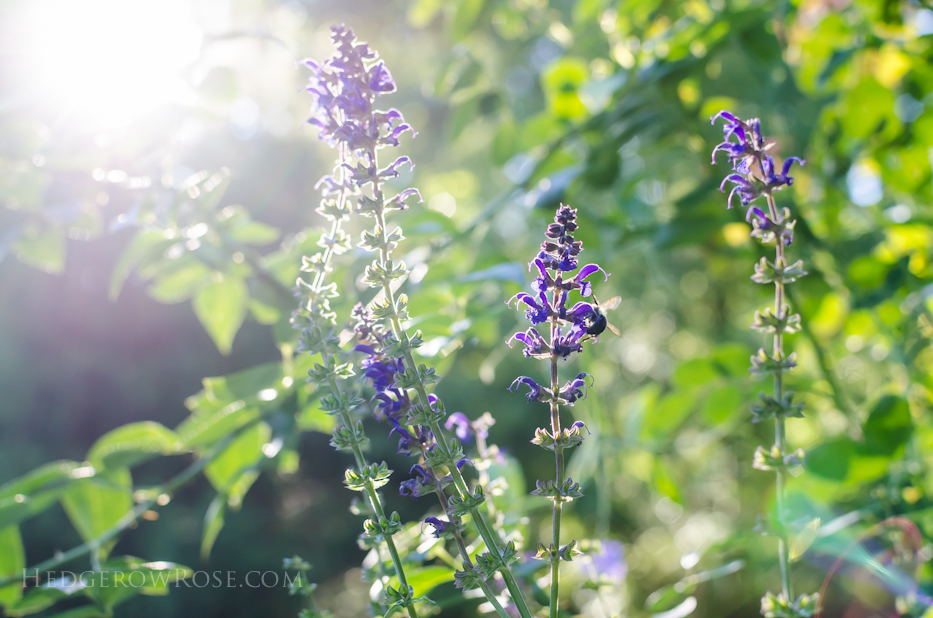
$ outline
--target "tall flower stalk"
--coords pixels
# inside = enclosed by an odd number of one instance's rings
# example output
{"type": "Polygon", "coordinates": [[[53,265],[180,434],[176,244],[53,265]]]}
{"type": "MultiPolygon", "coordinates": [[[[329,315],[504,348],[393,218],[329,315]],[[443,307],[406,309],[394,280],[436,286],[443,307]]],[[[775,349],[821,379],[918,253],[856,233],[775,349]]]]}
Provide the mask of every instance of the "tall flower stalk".
{"type": "Polygon", "coordinates": [[[319,242],[322,251],[303,260],[302,272],[314,273],[311,282],[299,277],[296,293],[301,297],[301,308],[293,314],[293,324],[301,330],[301,350],[321,358],[309,372],[309,379],[322,392],[321,409],[342,421],[334,431],[331,443],[336,449],[352,453],[356,466],[347,470],[345,484],[351,489],[366,494],[372,517],[365,522],[361,538],[365,544],[374,547],[384,544],[390,555],[400,584],[398,590],[387,589],[386,602],[392,612],[404,608],[412,618],[417,618],[416,601],[406,577],[403,563],[392,536],[403,528],[398,513],[387,514],[378,491],[387,481],[391,472],[385,463],[368,463],[362,450],[367,441],[361,421],[353,419],[353,410],[365,402],[348,379],[355,374],[351,363],[341,361],[336,317],[328,301],[338,296],[335,282],[325,284],[333,256],[345,252],[351,245],[350,237],[341,227],[350,215],[350,198],[359,191],[348,165],[354,153],[362,149],[398,144],[398,136],[409,128],[397,111],[379,112],[373,106],[377,95],[395,90],[395,86],[383,63],[375,63],[377,56],[365,43],[356,43],[353,31],[342,27],[332,27],[332,39],[337,52],[323,63],[307,60],[303,62],[313,72],[307,90],[314,98],[310,122],[320,128],[320,138],[339,151],[334,173],[321,179],[317,186],[322,190],[323,198],[317,212],[330,222],[330,229],[323,233],[319,242]]]}
{"type": "Polygon", "coordinates": [[[518,341],[524,344],[523,353],[526,357],[550,361],[549,387],[540,386],[533,378],[521,376],[512,383],[510,390],[524,385],[528,388],[527,401],[549,404],[550,428],[537,428],[532,442],[555,453],[555,480],[537,481],[537,488],[531,493],[552,500],[552,542],[547,548],[540,542],[536,557],[549,563],[551,576],[550,597],[550,617],[557,618],[559,611],[560,562],[579,554],[575,540],[561,547],[560,540],[563,504],[583,496],[580,485],[565,475],[565,451],[582,443],[584,424],[578,421],[566,429],[561,426],[560,405],[570,406],[585,396],[588,374],[581,373],[561,386],[558,371],[559,361],[583,350],[583,343],[594,339],[606,326],[605,319],[594,305],[581,301],[569,307],[570,292],[577,292],[584,298],[592,295],[591,283],[585,280],[598,271],[609,277],[598,265],[590,264],[578,269],[577,257],[582,250],[582,242],[574,240],[573,233],[577,228],[575,209],[561,205],[545,234],[546,238],[537,257],[529,265],[529,269],[537,270],[538,275],[532,284],[534,295],[520,292],[508,302],[509,306],[514,300],[518,309],[525,307],[525,315],[532,325],[524,332],[516,333],[510,341],[518,341]],[[545,324],[549,330],[549,340],[545,340],[535,327],[545,324]]]}
{"type": "MultiPolygon", "coordinates": [[[[399,436],[399,451],[418,458],[411,480],[402,483],[402,492],[414,496],[435,493],[448,519],[429,518],[424,521],[434,526],[437,534],[455,538],[463,560],[463,570],[457,573],[458,587],[480,587],[498,613],[505,618],[509,615],[498,601],[488,581],[499,572],[520,616],[531,616],[510,567],[519,557],[514,543],[501,544],[480,510],[486,495],[479,484],[472,492],[460,470],[468,462],[457,439],[447,437],[440,424],[447,416],[442,402],[427,389],[439,379],[434,369],[415,362],[413,351],[423,343],[420,332],[410,336],[402,325],[408,317],[408,299],[397,291],[409,273],[404,264],[393,260],[392,252],[404,238],[400,228],[389,231],[387,213],[407,208],[406,199],[421,196],[417,189],[405,189],[390,197],[385,193],[385,181],[399,176],[403,165],[414,166],[406,155],[381,168],[377,154],[381,148],[398,145],[400,135],[411,129],[398,110],[379,111],[372,106],[378,94],[395,91],[395,84],[387,68],[364,43],[357,43],[351,29],[333,28],[337,54],[322,65],[309,60],[305,63],[313,72],[309,89],[317,101],[311,122],[321,129],[322,140],[337,144],[341,156],[334,174],[321,182],[338,197],[335,202],[341,221],[350,212],[376,220],[372,229],[364,231],[359,246],[377,255],[366,269],[363,282],[380,291],[367,308],[358,304],[353,313],[358,343],[355,349],[368,355],[362,362],[363,375],[378,392],[373,400],[374,414],[392,425],[391,433],[399,436]],[[488,550],[472,560],[463,537],[463,517],[470,515],[488,550]]],[[[365,538],[385,542],[399,575],[399,589],[386,588],[390,614],[403,606],[414,616],[415,595],[407,582],[391,536],[402,528],[397,513],[386,519],[374,489],[386,482],[389,472],[384,464],[367,466],[361,455],[362,424],[350,424],[349,410],[363,401],[357,394],[350,398],[331,385],[332,394],[322,399],[322,407],[339,412],[346,421],[333,438],[336,447],[353,451],[359,466],[347,474],[348,482],[369,490],[378,519],[367,521],[365,538]]],[[[326,238],[324,257],[306,262],[323,273],[327,270],[328,247],[348,248],[349,240],[340,232],[326,238]]],[[[319,371],[329,384],[352,373],[347,368],[339,372],[326,362],[319,371]]],[[[331,327],[327,342],[337,343],[331,327]]]]}
{"type": "Polygon", "coordinates": [[[774,284],[774,306],[756,314],[751,328],[773,336],[772,350],[770,354],[762,348],[751,359],[751,373],[773,376],[773,395],[761,393],[759,402],[752,406],[752,423],[775,419],[774,445],[769,449],[759,445],[752,464],[756,469],[776,472],[776,520],[768,527],[778,538],[778,552],[782,589],[777,595],[769,592],[761,600],[761,613],[767,618],[809,618],[817,607],[818,594],[794,596],[790,568],[788,533],[785,508],[785,482],[788,469],[801,463],[804,454],[802,450],[788,452],[785,419],[789,417],[802,417],[803,404],[793,402],[794,392],[786,389],[783,376],[796,366],[795,353],[785,354],[784,335],[799,332],[801,321],[799,314],[791,314],[785,295],[785,286],[806,274],[802,260],[789,264],[784,250],[793,243],[795,222],[788,208],[777,209],[773,194],[794,182],[789,172],[793,163],[804,165],[804,160],[794,156],[786,158],[779,173],[772,156],[768,154],[773,145],[761,135],[759,119],[740,120],[729,111],[721,111],[710,119],[714,124],[718,118],[725,120],[724,141],[715,147],[712,154],[714,163],[717,152],[726,152],[734,170],[724,178],[719,190],[724,191],[728,182],[733,184],[726,206],[731,209],[733,197],[737,195],[742,205],[748,207],[746,218],[753,228],[751,234],[764,245],[775,243],[775,257],[773,262],[764,257],[755,265],[752,280],[760,284],[774,284]],[[767,212],[751,204],[763,196],[766,200],[767,212]]]}

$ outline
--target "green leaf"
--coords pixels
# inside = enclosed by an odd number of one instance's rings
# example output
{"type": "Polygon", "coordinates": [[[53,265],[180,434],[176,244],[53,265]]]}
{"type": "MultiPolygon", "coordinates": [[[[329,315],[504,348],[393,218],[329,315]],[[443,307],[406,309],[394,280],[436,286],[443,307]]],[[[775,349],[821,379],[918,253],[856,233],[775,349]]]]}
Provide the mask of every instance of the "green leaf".
{"type": "Polygon", "coordinates": [[[249,294],[246,286],[242,279],[228,275],[220,281],[204,287],[195,295],[193,303],[195,313],[223,355],[229,355],[233,340],[245,317],[248,309],[249,294]]]}
{"type": "MultiPolygon", "coordinates": [[[[23,574],[26,566],[24,550],[18,526],[8,526],[0,530],[0,578],[17,577],[23,574]]],[[[0,589],[0,606],[7,607],[22,599],[22,586],[20,581],[0,589]]]]}
{"type": "Polygon", "coordinates": [[[805,464],[808,471],[824,478],[840,481],[845,479],[849,471],[850,460],[856,447],[850,439],[840,439],[833,441],[827,442],[807,452],[805,464]]]}
{"type": "MultiPolygon", "coordinates": [[[[271,362],[258,365],[226,376],[205,378],[203,384],[210,397],[220,402],[228,402],[240,399],[249,401],[256,398],[267,389],[282,389],[282,383],[283,373],[282,364],[278,362],[271,362]]],[[[264,393],[262,397],[268,397],[268,393],[264,393]]]]}
{"type": "Polygon", "coordinates": [[[228,238],[234,241],[249,245],[265,245],[274,242],[279,238],[281,234],[279,230],[266,224],[254,221],[251,221],[237,227],[226,234],[228,238]]]}
{"type": "Polygon", "coordinates": [[[748,374],[750,353],[747,347],[741,344],[724,344],[717,347],[710,356],[716,366],[728,375],[746,377],[748,374]]]}
{"type": "Polygon", "coordinates": [[[281,317],[281,312],[274,307],[263,303],[255,299],[252,299],[249,306],[251,312],[255,320],[259,323],[265,325],[272,325],[277,323],[281,317]]]}
{"type": "Polygon", "coordinates": [[[848,269],[848,274],[851,279],[860,286],[867,289],[875,288],[883,283],[890,266],[871,256],[862,256],[852,261],[848,269]]]}
{"type": "Polygon", "coordinates": [[[865,444],[865,450],[867,454],[889,456],[894,454],[909,438],[913,430],[913,426],[908,403],[905,399],[892,395],[886,395],[877,402],[863,426],[863,432],[865,444]]]}
{"type": "Polygon", "coordinates": [[[45,272],[58,274],[63,273],[66,248],[66,241],[62,230],[54,228],[48,228],[31,234],[26,233],[15,241],[12,246],[13,252],[21,262],[45,272]]]}
{"type": "Polygon", "coordinates": [[[641,435],[644,439],[653,440],[664,438],[685,420],[695,407],[697,403],[696,393],[691,390],[686,392],[676,391],[668,394],[661,398],[653,410],[648,410],[643,420],[642,431],[641,435]]]}
{"type": "Polygon", "coordinates": [[[247,407],[244,401],[238,400],[206,415],[192,415],[180,424],[176,429],[183,447],[189,448],[208,445],[225,436],[259,417],[261,411],[255,407],[247,407]]]}
{"type": "Polygon", "coordinates": [[[223,494],[218,494],[212,501],[205,514],[204,523],[204,527],[200,552],[201,558],[205,561],[209,559],[212,548],[218,536],[224,525],[227,499],[223,494]]]}
{"type": "Polygon", "coordinates": [[[125,425],[109,432],[97,440],[88,453],[87,460],[99,469],[129,467],[157,456],[177,453],[178,437],[170,430],[157,422],[145,421],[125,425]]]}
{"type": "Polygon", "coordinates": [[[81,607],[76,608],[48,616],[48,618],[106,618],[108,615],[100,611],[97,607],[90,605],[86,605],[81,607]]]}
{"type": "Polygon", "coordinates": [[[210,283],[212,270],[205,264],[195,259],[184,261],[180,267],[158,275],[154,283],[148,287],[147,292],[154,299],[162,303],[168,304],[179,303],[192,297],[203,286],[210,283]]]}
{"type": "Polygon", "coordinates": [[[884,87],[874,79],[869,77],[864,79],[853,89],[849,92],[842,121],[843,130],[850,135],[856,137],[866,137],[875,132],[882,121],[897,122],[894,113],[894,95],[892,91],[884,87]]]}
{"type": "Polygon", "coordinates": [[[132,480],[128,468],[105,470],[91,477],[75,480],[62,495],[61,502],[69,518],[83,540],[88,541],[94,539],[110,528],[133,508],[132,489],[132,480]]]}
{"type": "Polygon", "coordinates": [[[717,425],[736,415],[734,414],[743,408],[744,396],[740,390],[733,386],[725,386],[711,392],[704,403],[701,410],[701,415],[706,422],[711,425],[717,425]]]}
{"type": "Polygon", "coordinates": [[[470,32],[477,20],[485,4],[485,0],[462,0],[459,4],[454,17],[451,31],[455,41],[459,41],[465,38],[470,32]]]}
{"type": "Polygon", "coordinates": [[[266,423],[258,423],[254,426],[245,430],[216,458],[205,469],[205,475],[218,492],[227,495],[229,506],[234,509],[239,508],[243,497],[258,476],[254,466],[265,458],[263,448],[268,442],[271,436],[271,430],[266,423]]]}
{"type": "Polygon", "coordinates": [[[305,407],[301,413],[297,416],[297,426],[304,431],[318,431],[326,434],[330,434],[336,425],[336,419],[321,410],[318,402],[314,401],[313,403],[305,407]]]}
{"type": "Polygon", "coordinates": [[[194,573],[190,568],[170,562],[147,562],[134,556],[121,556],[107,561],[99,572],[87,572],[82,574],[85,594],[106,608],[110,608],[136,595],[161,596],[169,593],[169,584],[190,577],[194,573]]]}
{"type": "Polygon", "coordinates": [[[163,231],[152,230],[142,232],[135,236],[118,260],[111,277],[109,293],[111,300],[115,300],[118,296],[122,287],[132,270],[140,263],[147,263],[162,256],[167,248],[178,241],[168,236],[163,231]]]}
{"type": "Polygon", "coordinates": [[[93,474],[93,470],[73,461],[58,461],[46,464],[20,477],[0,486],[0,527],[4,528],[26,519],[44,510],[56,501],[69,483],[77,476],[84,476],[86,471],[93,474]]]}
{"type": "Polygon", "coordinates": [[[698,358],[681,363],[673,372],[672,381],[677,388],[683,388],[704,385],[716,380],[720,375],[708,359],[698,358]]]}
{"type": "Polygon", "coordinates": [[[6,614],[16,617],[37,613],[53,605],[59,600],[67,598],[72,594],[83,590],[83,586],[71,580],[68,586],[62,586],[60,580],[54,582],[53,587],[46,583],[28,590],[23,598],[10,607],[5,608],[6,614]]]}
{"type": "MultiPolygon", "coordinates": [[[[437,586],[453,581],[455,570],[449,567],[436,565],[431,565],[412,569],[406,568],[405,573],[409,584],[414,590],[414,597],[426,595],[437,586]]],[[[389,585],[394,588],[398,588],[398,578],[393,578],[389,585]]]]}
{"type": "Polygon", "coordinates": [[[659,457],[654,460],[654,472],[653,477],[656,488],[675,502],[679,504],[683,504],[682,494],[676,481],[671,473],[670,468],[662,458],[659,457]]]}

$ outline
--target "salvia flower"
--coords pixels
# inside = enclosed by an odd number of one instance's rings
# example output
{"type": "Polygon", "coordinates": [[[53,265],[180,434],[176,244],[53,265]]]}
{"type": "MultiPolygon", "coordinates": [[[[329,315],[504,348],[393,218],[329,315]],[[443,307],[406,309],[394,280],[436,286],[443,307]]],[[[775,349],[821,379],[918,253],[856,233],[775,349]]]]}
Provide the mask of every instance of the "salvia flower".
{"type": "Polygon", "coordinates": [[[562,505],[583,495],[580,486],[564,475],[565,462],[564,451],[583,443],[582,423],[575,423],[568,429],[561,429],[560,404],[571,405],[586,396],[588,374],[582,372],[562,386],[558,380],[558,362],[582,351],[584,342],[594,341],[606,326],[605,319],[594,305],[580,300],[571,305],[571,294],[578,294],[584,298],[593,296],[592,283],[586,279],[596,273],[602,273],[606,281],[609,275],[597,264],[578,265],[583,246],[573,235],[577,228],[576,210],[561,204],[545,233],[546,238],[537,255],[529,264],[529,271],[538,272],[531,285],[532,294],[521,292],[507,302],[509,307],[514,300],[519,309],[525,308],[525,316],[532,327],[513,335],[509,342],[518,341],[524,344],[523,356],[538,359],[549,359],[551,367],[551,381],[549,387],[541,386],[532,377],[520,376],[513,381],[508,390],[519,391],[524,385],[527,402],[546,402],[550,409],[551,429],[537,428],[532,442],[554,452],[557,474],[556,481],[537,481],[537,489],[532,493],[553,500],[553,533],[550,548],[540,544],[536,558],[549,558],[551,574],[551,616],[556,615],[559,596],[559,563],[573,555],[576,542],[560,547],[559,535],[562,505]],[[549,340],[542,336],[542,332],[549,334],[549,340]]]}
{"type": "Polygon", "coordinates": [[[512,391],[514,389],[518,390],[521,385],[527,386],[529,391],[526,395],[528,402],[545,401],[551,397],[551,392],[547,389],[537,384],[532,378],[525,376],[520,376],[513,381],[508,390],[512,391]]]}
{"type": "Polygon", "coordinates": [[[435,493],[441,486],[441,480],[436,477],[432,468],[416,464],[410,469],[411,478],[401,483],[399,493],[404,496],[415,498],[435,493]]]}
{"type": "Polygon", "coordinates": [[[769,450],[760,445],[752,462],[755,469],[773,471],[777,476],[776,501],[777,524],[772,531],[780,538],[778,553],[783,591],[776,595],[770,592],[762,599],[761,612],[766,618],[802,618],[811,615],[818,595],[803,595],[793,601],[789,546],[785,508],[784,475],[787,469],[800,464],[803,458],[803,451],[787,452],[785,418],[802,416],[801,405],[792,403],[792,391],[787,391],[783,375],[796,367],[795,353],[785,354],[783,337],[800,329],[800,315],[790,315],[789,306],[785,304],[786,286],[805,274],[801,260],[789,266],[784,250],[794,241],[794,221],[788,208],[777,209],[773,193],[793,184],[794,179],[789,174],[793,164],[804,165],[804,160],[796,156],[786,157],[778,173],[774,158],[767,152],[773,146],[762,136],[758,119],[742,121],[730,112],[723,111],[713,117],[712,122],[724,119],[724,141],[712,150],[713,163],[718,152],[726,152],[734,171],[725,177],[720,187],[722,192],[730,182],[733,186],[726,205],[731,209],[733,197],[737,195],[743,205],[748,206],[746,220],[753,228],[750,235],[764,244],[775,242],[775,258],[773,263],[764,258],[756,266],[752,280],[757,283],[775,285],[774,308],[757,313],[752,328],[772,334],[773,347],[770,353],[761,348],[751,359],[751,372],[759,374],[772,374],[774,382],[774,396],[761,394],[761,402],[752,407],[752,423],[771,418],[775,421],[775,443],[769,450]],[[751,204],[762,196],[767,199],[766,209],[751,204]]]}
{"type": "Polygon", "coordinates": [[[473,437],[473,432],[470,420],[462,412],[455,412],[449,416],[445,424],[445,428],[450,430],[456,427],[455,433],[462,442],[468,443],[472,441],[473,437]]]}
{"type": "Polygon", "coordinates": [[[772,146],[761,134],[760,122],[757,118],[741,121],[732,112],[722,111],[710,118],[713,124],[719,119],[725,120],[724,131],[724,141],[713,149],[712,160],[715,164],[716,153],[725,152],[733,167],[734,173],[727,175],[720,185],[720,191],[724,192],[728,183],[734,184],[727,199],[727,207],[731,209],[733,198],[737,195],[744,207],[764,195],[770,195],[786,186],[792,185],[794,179],[789,174],[792,164],[804,165],[805,161],[799,157],[791,156],[784,160],[780,173],[775,173],[776,167],[773,157],[768,152],[772,146]]]}
{"type": "Polygon", "coordinates": [[[436,517],[427,517],[424,521],[425,524],[430,524],[434,529],[433,534],[435,538],[441,538],[448,530],[452,525],[448,522],[443,521],[436,517]]]}

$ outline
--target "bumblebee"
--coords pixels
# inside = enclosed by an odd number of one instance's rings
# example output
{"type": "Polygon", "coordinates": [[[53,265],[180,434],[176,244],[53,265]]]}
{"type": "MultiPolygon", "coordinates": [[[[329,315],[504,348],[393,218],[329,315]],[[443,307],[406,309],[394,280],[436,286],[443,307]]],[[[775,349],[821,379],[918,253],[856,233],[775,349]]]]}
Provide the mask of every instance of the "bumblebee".
{"type": "Polygon", "coordinates": [[[584,318],[584,324],[586,327],[586,334],[595,337],[603,333],[607,328],[615,335],[621,337],[622,335],[618,328],[609,322],[607,317],[603,312],[603,308],[610,311],[615,309],[621,304],[621,296],[616,296],[608,300],[602,307],[595,295],[593,297],[594,305],[592,313],[584,318]]]}

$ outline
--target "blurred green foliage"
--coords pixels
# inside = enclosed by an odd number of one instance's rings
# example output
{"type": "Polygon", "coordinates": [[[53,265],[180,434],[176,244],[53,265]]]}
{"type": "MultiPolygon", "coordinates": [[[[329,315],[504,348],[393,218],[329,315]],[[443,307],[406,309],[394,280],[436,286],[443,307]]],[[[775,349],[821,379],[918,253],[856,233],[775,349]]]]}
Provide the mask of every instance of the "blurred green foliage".
{"type": "MultiPolygon", "coordinates": [[[[772,509],[770,476],[750,469],[754,448],[770,441],[769,429],[748,423],[758,388],[747,374],[748,356],[763,343],[746,328],[766,299],[748,279],[760,253],[738,211],[727,211],[708,152],[719,139],[708,118],[723,107],[760,121],[781,155],[807,158],[792,188],[777,197],[799,219],[793,252],[811,271],[792,292],[805,329],[788,340],[801,365],[789,384],[806,404],[805,418],[788,421],[790,446],[807,450],[805,473],[789,481],[795,515],[821,518],[822,529],[800,529],[799,588],[816,590],[846,545],[885,517],[902,516],[917,525],[925,547],[912,558],[923,590],[932,585],[927,549],[933,531],[931,294],[933,101],[932,12],[923,2],[802,0],[795,2],[604,0],[231,1],[220,9],[225,19],[200,24],[207,33],[200,58],[184,72],[192,99],[159,108],[119,129],[83,125],[58,101],[35,99],[11,78],[1,83],[0,212],[0,349],[0,578],[99,535],[134,506],[133,494],[160,485],[217,444],[226,447],[192,489],[182,491],[157,521],[93,552],[105,568],[119,570],[123,553],[223,570],[277,569],[283,555],[314,556],[322,603],[344,617],[366,613],[357,572],[339,576],[363,556],[352,548],[356,524],[342,514],[350,498],[338,483],[342,464],[326,445],[329,419],[314,408],[303,378],[312,359],[294,356],[288,319],[301,255],[314,245],[314,181],[327,171],[331,155],[301,123],[307,103],[294,59],[325,54],[327,25],[344,21],[381,52],[400,87],[392,102],[421,133],[407,145],[426,204],[400,216],[412,314],[428,343],[422,349],[444,378],[437,388],[451,410],[496,416],[491,440],[510,451],[510,483],[537,478],[552,464],[527,443],[542,411],[503,391],[527,366],[502,343],[520,324],[502,301],[524,287],[527,263],[558,200],[578,208],[586,256],[613,274],[595,293],[623,300],[608,318],[624,332],[621,339],[605,336],[578,361],[597,384],[574,410],[593,433],[571,460],[570,475],[586,488],[565,522],[569,537],[622,540],[629,573],[595,592],[578,587],[568,601],[587,616],[648,615],[695,602],[695,616],[757,616],[759,596],[777,583],[774,540],[753,532],[757,516],[772,509]]],[[[174,590],[166,597],[121,605],[115,615],[293,615],[296,606],[280,591],[174,590]]],[[[829,587],[826,614],[841,616],[848,606],[892,607],[899,590],[855,583],[868,569],[856,564],[829,587]]],[[[0,589],[0,601],[12,616],[57,601],[52,593],[22,593],[16,585],[0,589]]],[[[528,546],[548,538],[546,510],[529,500],[528,546]]],[[[427,507],[396,497],[398,473],[385,491],[391,508],[415,518],[427,507]]],[[[363,267],[348,258],[334,274],[342,289],[354,289],[363,267]]],[[[910,563],[911,546],[872,531],[874,543],[910,563]]],[[[389,441],[374,440],[373,451],[404,469],[389,441]]],[[[441,602],[454,596],[448,584],[431,592],[441,602]]],[[[10,16],[28,3],[6,2],[10,16]]],[[[5,78],[16,57],[3,56],[5,78]]]]}

